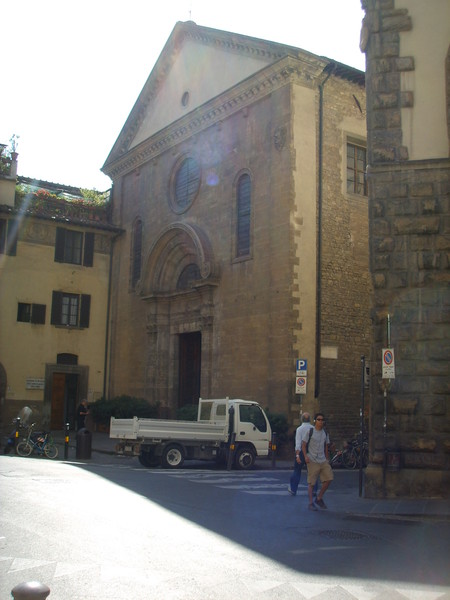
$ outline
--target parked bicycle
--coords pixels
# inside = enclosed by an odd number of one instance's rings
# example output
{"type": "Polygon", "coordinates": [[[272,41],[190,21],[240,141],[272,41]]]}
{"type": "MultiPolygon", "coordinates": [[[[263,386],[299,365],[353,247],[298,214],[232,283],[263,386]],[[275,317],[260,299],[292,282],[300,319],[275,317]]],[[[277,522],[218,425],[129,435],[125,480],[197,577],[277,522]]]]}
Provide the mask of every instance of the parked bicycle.
{"type": "Polygon", "coordinates": [[[329,448],[330,460],[330,465],[334,468],[341,468],[343,465],[343,451],[341,450],[336,450],[335,445],[331,444],[329,448]]]}
{"type": "Polygon", "coordinates": [[[58,449],[54,442],[50,432],[34,432],[33,430],[36,424],[34,423],[29,426],[27,437],[16,445],[16,453],[20,456],[25,457],[30,456],[33,452],[39,455],[44,455],[48,458],[53,459],[58,456],[58,449]]]}
{"type": "Polygon", "coordinates": [[[362,460],[362,465],[364,469],[368,465],[368,442],[365,438],[363,441],[362,451],[359,438],[355,438],[344,444],[344,449],[342,458],[344,466],[349,469],[359,468],[362,460]]]}
{"type": "Polygon", "coordinates": [[[12,422],[13,428],[11,432],[8,437],[6,444],[4,448],[4,454],[8,454],[10,452],[15,449],[16,444],[19,438],[22,438],[27,435],[28,427],[28,422],[32,414],[32,410],[26,406],[21,409],[21,410],[17,416],[12,422]]]}

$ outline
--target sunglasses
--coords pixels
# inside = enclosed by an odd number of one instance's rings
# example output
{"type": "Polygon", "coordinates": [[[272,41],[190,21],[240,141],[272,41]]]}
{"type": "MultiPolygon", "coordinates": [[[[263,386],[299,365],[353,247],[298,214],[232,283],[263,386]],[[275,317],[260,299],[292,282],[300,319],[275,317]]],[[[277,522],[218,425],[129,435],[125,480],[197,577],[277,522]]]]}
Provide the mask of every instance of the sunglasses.
{"type": "Polygon", "coordinates": [[[325,421],[325,419],[321,418],[317,418],[316,421],[325,421]]]}

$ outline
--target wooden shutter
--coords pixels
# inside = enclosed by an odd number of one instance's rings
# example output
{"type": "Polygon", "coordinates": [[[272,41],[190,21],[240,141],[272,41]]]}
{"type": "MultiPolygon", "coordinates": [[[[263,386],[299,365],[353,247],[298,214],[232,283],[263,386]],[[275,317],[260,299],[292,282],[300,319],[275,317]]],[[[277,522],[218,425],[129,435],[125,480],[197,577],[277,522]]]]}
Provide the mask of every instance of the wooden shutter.
{"type": "Polygon", "coordinates": [[[54,260],[57,262],[64,262],[65,235],[65,229],[57,227],[56,231],[55,252],[55,256],[54,260]]]}
{"type": "Polygon", "coordinates": [[[93,267],[94,245],[94,233],[88,232],[84,234],[84,250],[83,265],[89,267],[93,267]]]}
{"type": "Polygon", "coordinates": [[[46,305],[40,304],[32,304],[31,317],[31,323],[40,324],[45,324],[46,309],[46,305]]]}
{"type": "Polygon", "coordinates": [[[11,256],[15,256],[17,251],[17,246],[18,232],[19,222],[15,220],[8,220],[7,237],[6,246],[6,250],[7,254],[11,256]]]}
{"type": "Polygon", "coordinates": [[[79,323],[80,327],[85,327],[85,328],[89,327],[90,313],[90,308],[91,296],[86,294],[82,294],[81,297],[80,318],[79,323]]]}
{"type": "Polygon", "coordinates": [[[62,296],[63,296],[62,292],[54,291],[53,290],[52,297],[51,322],[51,324],[56,325],[61,325],[62,300],[62,296]]]}

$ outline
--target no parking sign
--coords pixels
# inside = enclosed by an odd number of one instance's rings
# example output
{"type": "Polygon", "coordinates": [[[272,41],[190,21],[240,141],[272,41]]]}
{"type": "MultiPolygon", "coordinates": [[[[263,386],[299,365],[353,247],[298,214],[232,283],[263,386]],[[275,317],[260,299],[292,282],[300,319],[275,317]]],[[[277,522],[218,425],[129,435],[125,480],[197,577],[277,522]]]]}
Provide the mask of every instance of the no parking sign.
{"type": "Polygon", "coordinates": [[[394,350],[390,348],[383,348],[382,351],[382,379],[395,379],[395,363],[394,350]]]}
{"type": "Polygon", "coordinates": [[[296,377],[296,393],[299,394],[306,394],[307,378],[302,376],[300,377],[296,377]]]}

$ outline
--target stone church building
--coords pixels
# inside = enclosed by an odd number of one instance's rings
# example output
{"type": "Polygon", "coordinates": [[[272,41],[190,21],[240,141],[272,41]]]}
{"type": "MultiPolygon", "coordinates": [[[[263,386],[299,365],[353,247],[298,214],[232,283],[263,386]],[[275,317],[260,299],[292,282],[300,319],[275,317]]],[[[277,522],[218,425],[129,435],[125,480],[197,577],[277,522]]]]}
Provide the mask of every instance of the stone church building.
{"type": "Polygon", "coordinates": [[[263,407],[286,415],[291,426],[298,422],[300,409],[323,410],[337,441],[358,432],[361,394],[361,355],[369,356],[371,345],[368,210],[366,179],[366,128],[364,72],[293,47],[200,26],[192,22],[178,22],[174,28],[101,170],[113,180],[113,222],[126,232],[115,241],[112,265],[110,356],[107,395],[132,394],[160,404],[163,415],[175,416],[176,408],[197,402],[199,397],[237,397],[259,401],[263,407]],[[298,359],[307,361],[299,377],[298,359]]]}

